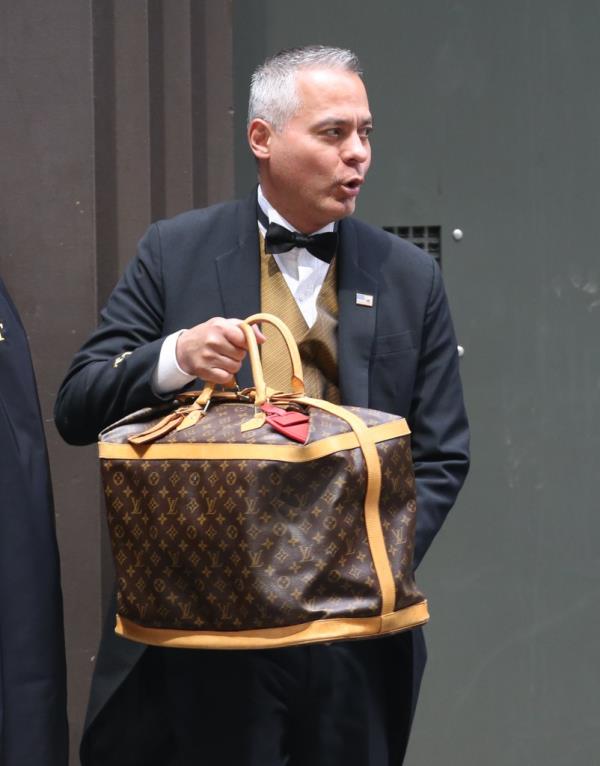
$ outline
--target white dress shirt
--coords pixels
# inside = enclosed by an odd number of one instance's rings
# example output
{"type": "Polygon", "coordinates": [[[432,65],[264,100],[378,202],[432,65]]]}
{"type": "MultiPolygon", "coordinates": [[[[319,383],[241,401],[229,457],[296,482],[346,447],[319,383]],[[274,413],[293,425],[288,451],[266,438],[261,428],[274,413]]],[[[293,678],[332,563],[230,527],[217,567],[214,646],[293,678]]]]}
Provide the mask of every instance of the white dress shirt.
{"type": "MultiPolygon", "coordinates": [[[[273,255],[282,274],[308,326],[312,326],[317,319],[317,299],[329,267],[329,264],[312,255],[304,248],[292,248],[289,252],[273,255]]],[[[184,372],[177,363],[176,352],[176,342],[183,329],[167,336],[162,345],[157,366],[154,372],[152,386],[156,394],[164,394],[180,389],[196,378],[184,372]]],[[[274,222],[294,231],[298,231],[275,210],[265,197],[259,185],[258,190],[258,203],[270,222],[274,222]]],[[[331,232],[335,229],[333,222],[315,232],[307,232],[311,234],[331,232]]],[[[264,226],[258,221],[259,232],[264,237],[266,231],[264,226]]]]}

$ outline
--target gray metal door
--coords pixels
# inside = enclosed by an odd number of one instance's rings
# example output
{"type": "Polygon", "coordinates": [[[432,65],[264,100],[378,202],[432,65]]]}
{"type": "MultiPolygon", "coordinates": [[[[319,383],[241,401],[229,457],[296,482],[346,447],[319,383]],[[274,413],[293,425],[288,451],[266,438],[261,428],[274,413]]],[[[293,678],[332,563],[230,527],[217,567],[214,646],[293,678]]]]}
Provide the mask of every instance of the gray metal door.
{"type": "Polygon", "coordinates": [[[407,761],[408,766],[590,766],[598,762],[600,747],[599,645],[600,539],[598,468],[600,453],[600,262],[598,240],[600,157],[600,3],[550,0],[494,3],[471,0],[460,2],[286,2],[271,0],[254,4],[234,3],[238,192],[245,193],[255,174],[242,139],[248,75],[256,63],[279,48],[315,42],[352,47],[363,60],[375,123],[373,167],[357,215],[380,226],[440,226],[442,266],[460,341],[465,349],[462,370],[473,433],[473,468],[463,495],[420,570],[420,584],[429,596],[433,620],[427,630],[430,658],[407,761]]]}

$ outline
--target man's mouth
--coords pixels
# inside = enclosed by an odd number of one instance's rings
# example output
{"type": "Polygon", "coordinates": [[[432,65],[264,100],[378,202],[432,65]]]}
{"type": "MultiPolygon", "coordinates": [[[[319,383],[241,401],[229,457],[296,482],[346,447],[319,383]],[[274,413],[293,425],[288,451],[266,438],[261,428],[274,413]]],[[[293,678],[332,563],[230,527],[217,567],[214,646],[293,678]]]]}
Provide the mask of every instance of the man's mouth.
{"type": "Polygon", "coordinates": [[[364,181],[363,177],[356,176],[345,180],[340,183],[341,186],[344,190],[349,196],[357,196],[364,181]]]}

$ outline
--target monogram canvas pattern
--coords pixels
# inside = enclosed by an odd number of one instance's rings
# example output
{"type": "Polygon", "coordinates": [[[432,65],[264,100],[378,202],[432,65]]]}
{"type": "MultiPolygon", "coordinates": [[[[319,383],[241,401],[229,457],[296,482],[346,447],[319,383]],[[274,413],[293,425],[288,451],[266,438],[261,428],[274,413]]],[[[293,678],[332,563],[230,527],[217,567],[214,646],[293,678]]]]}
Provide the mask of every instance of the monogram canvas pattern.
{"type": "MultiPolygon", "coordinates": [[[[113,553],[117,570],[119,615],[145,627],[231,631],[278,627],[337,617],[373,617],[381,613],[381,596],[366,532],[364,508],[367,474],[360,448],[342,450],[302,464],[278,460],[146,459],[152,448],[134,459],[103,458],[102,473],[113,553]]],[[[409,435],[377,443],[382,475],[380,511],[386,550],[396,584],[396,611],[423,600],[412,579],[412,553],[416,508],[409,435]]],[[[216,403],[196,426],[166,435],[156,445],[178,442],[288,445],[286,438],[266,427],[241,433],[240,425],[255,413],[252,404],[216,403]]],[[[309,444],[351,430],[347,423],[334,415],[311,408],[309,444]]],[[[104,443],[124,444],[131,433],[144,430],[152,421],[117,425],[103,436],[104,443]]],[[[349,407],[371,426],[398,420],[397,416],[349,407]]]]}

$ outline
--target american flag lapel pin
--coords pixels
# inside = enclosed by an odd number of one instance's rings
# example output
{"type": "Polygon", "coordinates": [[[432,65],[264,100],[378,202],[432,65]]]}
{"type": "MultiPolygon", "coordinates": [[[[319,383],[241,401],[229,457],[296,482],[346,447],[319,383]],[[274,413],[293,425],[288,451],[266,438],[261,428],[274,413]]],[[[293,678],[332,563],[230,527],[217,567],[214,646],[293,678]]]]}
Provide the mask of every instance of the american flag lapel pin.
{"type": "Polygon", "coordinates": [[[370,294],[356,293],[356,304],[360,306],[372,307],[374,300],[373,295],[370,294]]]}

